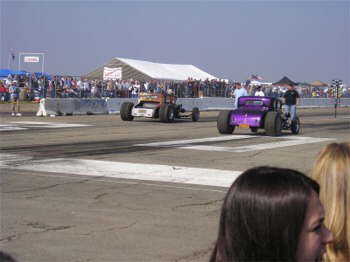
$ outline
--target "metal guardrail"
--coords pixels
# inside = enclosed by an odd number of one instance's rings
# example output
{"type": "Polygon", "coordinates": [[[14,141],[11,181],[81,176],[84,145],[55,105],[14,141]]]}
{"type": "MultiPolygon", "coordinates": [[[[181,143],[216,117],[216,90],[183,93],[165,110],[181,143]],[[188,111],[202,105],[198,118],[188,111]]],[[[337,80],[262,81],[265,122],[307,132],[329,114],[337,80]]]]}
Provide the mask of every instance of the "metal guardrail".
{"type": "MultiPolygon", "coordinates": [[[[122,98],[92,99],[81,99],[69,98],[65,99],[59,98],[58,99],[52,98],[48,98],[40,100],[39,108],[36,116],[60,115],[75,114],[112,114],[119,113],[120,107],[123,102],[128,101],[135,103],[137,103],[137,98],[122,98]]],[[[201,111],[222,110],[232,109],[234,106],[234,98],[212,97],[205,97],[203,98],[181,98],[177,99],[177,103],[182,105],[185,110],[192,110],[193,107],[198,107],[201,111]]],[[[301,98],[298,105],[299,108],[326,107],[334,107],[335,102],[335,98],[301,98]]],[[[350,98],[341,98],[339,102],[338,106],[350,106],[350,98]]]]}

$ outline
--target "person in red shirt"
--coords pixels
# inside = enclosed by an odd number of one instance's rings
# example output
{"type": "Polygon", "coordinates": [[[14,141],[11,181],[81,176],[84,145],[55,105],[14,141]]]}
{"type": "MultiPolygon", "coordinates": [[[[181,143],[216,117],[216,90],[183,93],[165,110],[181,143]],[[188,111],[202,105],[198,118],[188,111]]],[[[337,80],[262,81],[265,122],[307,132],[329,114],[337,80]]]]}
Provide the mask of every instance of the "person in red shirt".
{"type": "Polygon", "coordinates": [[[8,101],[9,99],[9,91],[5,84],[1,81],[0,82],[0,101],[8,101]]]}

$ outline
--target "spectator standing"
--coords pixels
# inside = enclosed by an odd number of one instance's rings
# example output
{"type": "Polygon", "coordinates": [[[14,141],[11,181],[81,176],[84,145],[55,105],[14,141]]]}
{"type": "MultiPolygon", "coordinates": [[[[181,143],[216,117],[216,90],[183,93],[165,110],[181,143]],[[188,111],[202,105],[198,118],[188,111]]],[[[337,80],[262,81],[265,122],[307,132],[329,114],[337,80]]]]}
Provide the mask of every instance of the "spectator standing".
{"type": "Polygon", "coordinates": [[[262,90],[261,86],[258,86],[254,94],[254,96],[265,96],[264,92],[262,90]]]}
{"type": "Polygon", "coordinates": [[[284,93],[283,98],[284,96],[287,111],[291,116],[291,120],[295,120],[294,119],[296,116],[296,110],[297,100],[299,97],[299,95],[297,91],[295,90],[293,85],[289,85],[291,86],[288,86],[288,90],[284,93]]]}
{"type": "Polygon", "coordinates": [[[8,98],[9,94],[8,89],[4,83],[0,80],[0,101],[3,102],[3,101],[6,102],[9,100],[9,96],[8,98]]]}
{"type": "Polygon", "coordinates": [[[89,83],[87,79],[84,79],[83,84],[83,98],[87,98],[90,97],[90,87],[89,83]]]}
{"type": "Polygon", "coordinates": [[[109,97],[114,97],[114,87],[113,87],[114,85],[112,80],[108,80],[106,88],[106,96],[109,97]]]}
{"type": "Polygon", "coordinates": [[[133,84],[128,82],[127,82],[128,88],[128,97],[132,98],[133,96],[133,92],[132,94],[133,90],[133,84]]]}
{"type": "Polygon", "coordinates": [[[275,98],[278,98],[279,96],[278,87],[273,87],[271,92],[271,96],[275,98]]]}
{"type": "Polygon", "coordinates": [[[17,85],[17,82],[13,80],[9,88],[9,91],[12,104],[12,111],[11,115],[14,116],[21,116],[20,109],[20,89],[17,85]]]}
{"type": "Polygon", "coordinates": [[[51,98],[55,98],[55,92],[56,94],[55,89],[55,81],[51,79],[50,81],[49,79],[48,87],[49,97],[51,98]]]}
{"type": "Polygon", "coordinates": [[[318,197],[319,185],[314,180],[295,170],[269,167],[256,167],[246,171],[238,177],[229,189],[225,197],[221,213],[218,237],[210,261],[215,262],[242,261],[295,261],[301,262],[312,261],[320,261],[325,251],[325,245],[333,241],[332,233],[323,225],[324,213],[323,208],[318,197]]]}
{"type": "Polygon", "coordinates": [[[265,96],[271,96],[272,90],[271,86],[265,86],[265,88],[264,92],[265,96]]]}
{"type": "Polygon", "coordinates": [[[137,98],[138,96],[139,91],[140,87],[140,86],[137,81],[136,81],[132,83],[132,93],[131,91],[132,98],[137,98]]]}
{"type": "Polygon", "coordinates": [[[12,80],[12,76],[13,75],[9,74],[5,81],[5,85],[9,88],[12,83],[13,79],[12,80]]]}
{"type": "Polygon", "coordinates": [[[40,98],[44,98],[44,80],[41,76],[38,80],[38,86],[39,96],[40,98]]]}
{"type": "Polygon", "coordinates": [[[248,93],[244,87],[242,87],[241,83],[237,82],[235,84],[234,96],[235,100],[234,104],[236,109],[238,106],[238,101],[239,97],[246,96],[248,96],[248,93]]]}
{"type": "Polygon", "coordinates": [[[96,81],[94,80],[92,80],[90,84],[91,88],[91,97],[93,98],[98,97],[98,93],[97,95],[98,90],[96,85],[96,81]]]}
{"type": "Polygon", "coordinates": [[[328,261],[345,262],[350,261],[350,142],[345,142],[343,143],[332,143],[324,147],[320,152],[316,161],[315,161],[311,176],[318,181],[321,187],[320,194],[320,199],[324,206],[326,211],[325,222],[326,226],[330,229],[334,236],[335,241],[328,246],[324,261],[328,261]]]}

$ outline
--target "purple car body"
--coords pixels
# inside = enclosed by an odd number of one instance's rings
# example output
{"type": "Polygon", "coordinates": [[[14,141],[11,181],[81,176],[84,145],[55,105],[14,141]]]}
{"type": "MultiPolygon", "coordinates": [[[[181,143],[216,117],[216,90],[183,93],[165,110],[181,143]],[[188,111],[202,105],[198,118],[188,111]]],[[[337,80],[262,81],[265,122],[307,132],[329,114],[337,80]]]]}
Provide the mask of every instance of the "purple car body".
{"type": "Polygon", "coordinates": [[[238,108],[234,110],[225,110],[220,112],[217,119],[217,128],[220,134],[232,134],[236,127],[243,128],[250,128],[251,132],[256,132],[260,129],[264,129],[266,134],[272,136],[280,136],[282,129],[291,129],[293,134],[298,134],[300,129],[300,122],[297,116],[289,125],[288,118],[289,117],[282,112],[282,104],[280,99],[272,97],[250,96],[244,96],[239,98],[238,103],[238,108]]]}
{"type": "Polygon", "coordinates": [[[274,97],[261,97],[249,96],[239,97],[238,104],[238,108],[231,113],[230,120],[229,124],[233,126],[244,126],[258,128],[264,128],[264,122],[263,122],[265,114],[269,111],[273,110],[273,108],[277,101],[274,97]]]}

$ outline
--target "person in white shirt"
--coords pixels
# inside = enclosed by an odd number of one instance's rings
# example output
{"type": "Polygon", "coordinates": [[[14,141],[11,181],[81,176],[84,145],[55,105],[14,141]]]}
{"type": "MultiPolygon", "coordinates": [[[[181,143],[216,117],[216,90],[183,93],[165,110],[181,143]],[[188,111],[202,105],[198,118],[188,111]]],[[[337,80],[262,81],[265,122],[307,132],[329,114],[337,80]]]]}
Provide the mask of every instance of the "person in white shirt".
{"type": "Polygon", "coordinates": [[[264,92],[262,90],[261,86],[258,86],[255,92],[254,96],[265,96],[264,92]]]}
{"type": "Polygon", "coordinates": [[[247,90],[243,87],[242,88],[241,83],[237,82],[235,84],[235,89],[233,94],[235,99],[234,105],[235,103],[235,108],[239,107],[238,106],[238,101],[239,97],[244,96],[248,96],[248,94],[247,90]]]}

